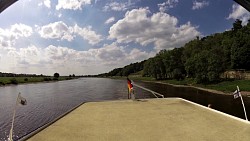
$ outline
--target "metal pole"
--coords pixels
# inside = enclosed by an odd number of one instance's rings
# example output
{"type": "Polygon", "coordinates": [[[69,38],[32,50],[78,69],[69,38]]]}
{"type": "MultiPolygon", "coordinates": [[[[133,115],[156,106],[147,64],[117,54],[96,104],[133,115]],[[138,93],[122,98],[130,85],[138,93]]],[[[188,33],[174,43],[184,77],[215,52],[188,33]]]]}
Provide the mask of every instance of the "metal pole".
{"type": "Polygon", "coordinates": [[[237,85],[237,89],[239,93],[243,107],[244,112],[246,120],[248,121],[247,115],[246,112],[245,107],[242,96],[241,95],[240,91],[238,86],[237,85]]]}
{"type": "Polygon", "coordinates": [[[129,88],[128,89],[128,99],[130,99],[130,97],[129,94],[130,96],[129,88]]]}
{"type": "Polygon", "coordinates": [[[20,92],[17,97],[15,106],[14,107],[13,114],[11,127],[8,140],[11,141],[13,141],[13,137],[12,139],[13,135],[13,132],[14,120],[16,112],[16,108],[18,103],[18,99],[20,94],[20,92]]]}
{"type": "Polygon", "coordinates": [[[162,98],[164,98],[164,95],[158,93],[156,92],[141,86],[134,83],[133,83],[134,86],[138,87],[147,91],[151,92],[155,97],[158,98],[158,96],[161,96],[162,98]],[[157,95],[159,95],[157,96],[157,95]]]}

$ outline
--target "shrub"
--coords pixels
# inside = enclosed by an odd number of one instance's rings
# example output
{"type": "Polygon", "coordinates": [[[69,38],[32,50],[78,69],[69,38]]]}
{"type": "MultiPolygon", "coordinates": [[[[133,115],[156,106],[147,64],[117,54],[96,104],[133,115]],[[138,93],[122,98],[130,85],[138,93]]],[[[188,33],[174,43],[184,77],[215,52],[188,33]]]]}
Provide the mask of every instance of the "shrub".
{"type": "Polygon", "coordinates": [[[10,79],[10,83],[13,84],[18,84],[18,82],[15,78],[11,78],[13,79],[10,79]]]}
{"type": "Polygon", "coordinates": [[[45,76],[44,81],[51,81],[51,78],[46,77],[45,76]]]}
{"type": "Polygon", "coordinates": [[[5,83],[0,81],[0,85],[5,85],[5,83]]]}
{"type": "Polygon", "coordinates": [[[55,81],[59,81],[57,80],[59,79],[54,77],[53,80],[55,81]]]}

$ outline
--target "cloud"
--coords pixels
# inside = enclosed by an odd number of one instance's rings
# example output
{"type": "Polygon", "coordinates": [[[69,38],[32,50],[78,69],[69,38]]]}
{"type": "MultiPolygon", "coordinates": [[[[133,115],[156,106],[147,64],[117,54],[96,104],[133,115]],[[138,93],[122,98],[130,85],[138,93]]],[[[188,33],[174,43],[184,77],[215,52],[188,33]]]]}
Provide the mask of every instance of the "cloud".
{"type": "Polygon", "coordinates": [[[93,31],[91,26],[84,27],[82,28],[77,25],[77,24],[74,26],[69,26],[64,23],[65,22],[59,21],[58,22],[50,23],[41,27],[38,27],[38,31],[42,38],[49,39],[56,39],[63,40],[72,41],[76,35],[82,36],[81,37],[85,40],[87,40],[89,44],[94,45],[98,43],[102,40],[102,36],[93,31]]]}
{"type": "Polygon", "coordinates": [[[72,41],[74,37],[73,37],[72,33],[74,32],[72,27],[68,27],[64,22],[60,21],[52,23],[51,23],[47,25],[43,26],[39,29],[39,34],[40,34],[42,38],[49,39],[58,39],[63,40],[72,41]]]}
{"type": "Polygon", "coordinates": [[[150,12],[148,8],[141,8],[137,9],[134,9],[130,11],[126,12],[125,17],[114,24],[110,27],[109,34],[109,39],[116,39],[118,43],[126,43],[133,42],[138,43],[143,46],[145,46],[153,42],[156,50],[166,49],[168,48],[179,47],[183,45],[187,42],[191,40],[200,35],[200,31],[197,31],[197,27],[192,26],[190,22],[183,25],[177,26],[178,20],[174,17],[166,13],[161,12],[152,14],[152,16],[148,16],[150,12]]]}
{"type": "Polygon", "coordinates": [[[19,24],[10,25],[12,26],[8,29],[4,29],[0,28],[0,48],[2,47],[9,48],[13,47],[15,44],[17,39],[24,37],[28,37],[32,35],[33,34],[33,30],[32,27],[29,26],[24,24],[19,23],[19,24]]]}
{"type": "Polygon", "coordinates": [[[43,5],[48,8],[51,8],[51,1],[49,0],[41,0],[40,4],[39,2],[38,5],[38,6],[42,6],[43,5]]]}
{"type": "Polygon", "coordinates": [[[167,0],[167,1],[160,4],[158,4],[159,10],[159,11],[164,12],[171,8],[175,7],[179,1],[177,0],[167,0]]]}
{"type": "Polygon", "coordinates": [[[238,19],[242,20],[242,24],[245,25],[247,24],[249,19],[250,19],[250,14],[246,9],[241,6],[237,4],[233,4],[232,9],[232,11],[227,18],[228,19],[234,19],[234,20],[238,19]]]}
{"type": "Polygon", "coordinates": [[[86,5],[90,5],[92,1],[93,0],[58,0],[58,4],[56,6],[56,10],[64,9],[73,10],[82,10],[82,7],[86,5]]]}
{"type": "Polygon", "coordinates": [[[209,2],[207,1],[203,1],[199,2],[195,0],[196,1],[193,1],[192,11],[193,10],[202,9],[204,7],[209,5],[209,2]]]}
{"type": "Polygon", "coordinates": [[[105,24],[109,24],[115,21],[115,17],[111,17],[105,21],[105,24]]]}
{"type": "Polygon", "coordinates": [[[98,60],[104,63],[102,64],[110,66],[110,70],[114,68],[115,67],[122,67],[129,64],[129,63],[133,63],[147,59],[154,56],[157,53],[153,52],[150,52],[148,53],[144,51],[140,50],[136,48],[133,49],[128,51],[125,50],[125,47],[121,46],[119,46],[116,42],[112,42],[114,43],[104,45],[103,47],[99,49],[95,49],[96,58],[100,59],[98,60]]]}
{"type": "Polygon", "coordinates": [[[98,34],[94,31],[93,31],[91,26],[89,26],[82,28],[77,25],[75,25],[74,28],[74,32],[79,35],[84,39],[88,41],[89,44],[94,45],[98,43],[102,40],[102,36],[99,34],[98,34]]]}
{"type": "Polygon", "coordinates": [[[108,3],[103,7],[103,11],[124,11],[128,9],[131,5],[131,3],[129,2],[122,3],[114,2],[110,2],[112,3],[108,3]]]}
{"type": "Polygon", "coordinates": [[[44,0],[44,4],[47,8],[51,8],[51,1],[49,0],[44,0]]]}
{"type": "Polygon", "coordinates": [[[61,74],[66,75],[74,73],[77,74],[96,74],[110,71],[111,70],[116,67],[121,67],[133,62],[141,61],[149,58],[155,55],[155,52],[148,53],[144,51],[137,49],[133,49],[130,51],[126,51],[124,46],[117,46],[117,43],[105,44],[102,48],[95,49],[91,49],[84,51],[78,51],[67,47],[50,45],[44,48],[37,47],[33,45],[24,48],[9,50],[3,50],[3,48],[0,48],[1,60],[0,59],[1,66],[5,69],[1,70],[7,72],[26,73],[47,74],[51,75],[55,72],[59,72],[61,74]]]}

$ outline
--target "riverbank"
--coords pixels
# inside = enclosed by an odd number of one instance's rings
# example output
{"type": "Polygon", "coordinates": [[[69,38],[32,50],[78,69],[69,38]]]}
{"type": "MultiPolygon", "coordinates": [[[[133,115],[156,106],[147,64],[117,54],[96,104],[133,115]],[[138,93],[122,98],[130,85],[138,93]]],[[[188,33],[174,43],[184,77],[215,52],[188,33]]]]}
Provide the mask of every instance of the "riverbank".
{"type": "Polygon", "coordinates": [[[77,77],[70,77],[66,76],[62,76],[58,78],[50,77],[0,77],[0,86],[16,85],[21,84],[40,83],[47,82],[52,82],[68,80],[75,79],[79,78],[77,77]]]}
{"type": "MultiPolygon", "coordinates": [[[[154,78],[150,77],[133,76],[129,76],[130,79],[137,81],[151,82],[165,84],[170,85],[176,87],[187,87],[194,88],[210,92],[220,94],[227,94],[225,95],[231,94],[235,91],[237,86],[239,86],[242,95],[250,96],[250,80],[237,80],[223,81],[216,84],[210,84],[206,85],[200,84],[195,84],[193,80],[191,79],[187,79],[179,81],[175,80],[155,80],[154,78]]],[[[110,77],[108,78],[115,79],[126,79],[126,77],[110,77]]]]}

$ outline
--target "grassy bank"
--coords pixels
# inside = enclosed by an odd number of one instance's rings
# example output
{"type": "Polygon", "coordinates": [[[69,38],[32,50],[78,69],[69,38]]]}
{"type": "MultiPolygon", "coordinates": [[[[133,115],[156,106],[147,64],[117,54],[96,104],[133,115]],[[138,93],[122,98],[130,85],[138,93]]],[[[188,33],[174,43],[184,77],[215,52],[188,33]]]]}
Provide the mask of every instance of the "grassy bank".
{"type": "MultiPolygon", "coordinates": [[[[154,78],[150,77],[143,77],[136,75],[132,75],[128,77],[133,80],[147,81],[158,82],[165,83],[169,84],[178,85],[192,86],[197,87],[214,90],[220,91],[226,93],[234,92],[236,90],[236,86],[239,86],[241,91],[246,91],[250,92],[250,80],[237,80],[225,81],[227,80],[214,84],[210,84],[206,85],[200,84],[195,84],[194,80],[192,79],[185,79],[180,81],[174,80],[155,80],[154,78]]],[[[110,77],[113,79],[126,79],[126,77],[121,77],[118,76],[114,77],[110,77]]]]}
{"type": "Polygon", "coordinates": [[[72,77],[67,77],[61,76],[63,77],[58,77],[60,78],[56,79],[53,77],[0,77],[0,86],[8,85],[13,84],[18,84],[31,83],[44,82],[55,81],[59,81],[73,79],[72,77]]]}
{"type": "Polygon", "coordinates": [[[234,92],[236,90],[236,86],[240,86],[239,87],[241,91],[246,91],[250,92],[250,80],[236,80],[232,81],[224,81],[217,84],[212,84],[204,86],[205,85],[200,86],[208,89],[212,89],[225,92],[234,92]]]}

